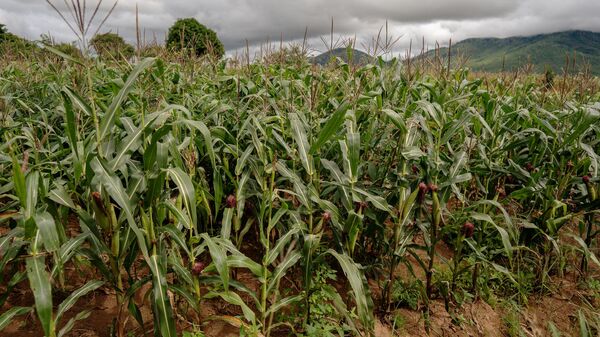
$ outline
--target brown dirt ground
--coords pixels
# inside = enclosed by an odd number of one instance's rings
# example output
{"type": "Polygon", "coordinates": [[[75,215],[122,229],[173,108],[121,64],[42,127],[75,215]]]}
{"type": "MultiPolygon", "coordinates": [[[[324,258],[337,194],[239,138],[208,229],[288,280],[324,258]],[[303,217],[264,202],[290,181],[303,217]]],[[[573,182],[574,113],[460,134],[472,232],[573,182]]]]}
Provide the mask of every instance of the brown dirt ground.
{"type": "MultiPolygon", "coordinates": [[[[378,317],[375,326],[375,336],[379,337],[398,336],[402,337],[415,336],[469,336],[496,337],[507,336],[507,330],[504,320],[507,314],[506,309],[500,306],[493,307],[481,300],[464,304],[458,308],[453,308],[454,317],[459,317],[460,324],[454,324],[451,316],[445,309],[442,300],[433,300],[431,307],[431,328],[428,335],[425,330],[422,312],[403,308],[395,313],[404,317],[404,325],[393,332],[390,323],[390,317],[378,317]]],[[[528,304],[520,315],[520,325],[528,336],[549,336],[548,322],[552,322],[565,336],[578,335],[577,311],[586,302],[590,302],[590,295],[579,288],[575,274],[559,278],[554,278],[552,284],[555,291],[546,296],[530,298],[528,304]]],[[[102,288],[81,299],[63,318],[63,324],[79,312],[89,309],[90,315],[87,319],[77,322],[67,337],[81,336],[86,337],[110,337],[110,327],[119,310],[112,290],[102,288]]],[[[38,337],[44,335],[34,313],[29,313],[12,322],[0,335],[7,337],[38,337]]],[[[142,294],[150,290],[147,286],[134,300],[141,307],[142,315],[146,324],[143,329],[130,317],[125,328],[135,336],[152,335],[152,316],[149,303],[142,294]]],[[[239,309],[219,299],[212,299],[202,303],[201,321],[216,315],[227,316],[235,316],[240,314],[239,309]]],[[[26,280],[17,286],[0,312],[14,306],[33,306],[34,300],[26,280]]],[[[222,320],[209,320],[201,327],[208,337],[239,336],[239,329],[222,320]]],[[[68,283],[75,286],[83,285],[89,277],[69,266],[67,272],[68,283]]],[[[186,319],[187,315],[183,308],[176,310],[179,331],[191,330],[194,326],[186,319]]],[[[257,289],[258,283],[248,272],[239,271],[236,278],[251,289],[257,289]]],[[[447,259],[452,258],[452,249],[441,242],[437,247],[438,254],[447,259]]],[[[260,251],[249,242],[242,250],[254,259],[260,251]]],[[[69,288],[62,293],[54,290],[54,303],[59,303],[69,295],[69,288]]],[[[407,267],[402,265],[395,271],[399,278],[408,277],[407,267]]],[[[381,293],[376,281],[370,280],[369,284],[374,295],[381,293]]],[[[411,261],[418,277],[423,277],[415,261],[411,261]]],[[[600,308],[597,298],[591,298],[593,308],[600,308]]],[[[341,292],[346,285],[342,282],[335,285],[341,292]]],[[[600,279],[600,270],[593,269],[594,276],[600,279]]],[[[77,235],[75,226],[69,226],[72,235],[77,235]]],[[[274,334],[274,337],[290,335],[285,332],[274,334]]],[[[287,280],[287,286],[296,288],[292,281],[287,280]]],[[[417,237],[416,242],[423,241],[417,237]]]]}
{"type": "MultiPolygon", "coordinates": [[[[472,336],[499,337],[507,335],[507,329],[503,320],[507,313],[501,306],[493,307],[481,300],[463,304],[461,308],[453,308],[455,316],[460,317],[460,324],[454,324],[451,316],[445,309],[442,300],[433,300],[431,311],[431,329],[428,335],[425,330],[422,312],[403,308],[395,313],[404,317],[404,324],[394,332],[389,324],[390,318],[383,317],[376,320],[375,337],[405,336],[472,336]]],[[[551,295],[531,298],[520,316],[521,328],[530,336],[549,336],[548,322],[552,322],[565,336],[578,335],[577,312],[585,299],[589,299],[587,293],[579,289],[572,276],[553,280],[553,286],[560,291],[551,295]]],[[[66,316],[63,322],[71,318],[74,314],[83,310],[88,310],[92,313],[87,319],[77,322],[75,328],[66,336],[103,337],[110,337],[110,327],[118,311],[114,295],[110,290],[102,289],[80,300],[77,304],[66,316]]],[[[35,314],[31,312],[10,324],[0,335],[8,337],[38,337],[43,335],[35,314]]],[[[201,318],[206,318],[215,315],[236,315],[240,312],[233,306],[218,300],[212,300],[203,302],[201,318]]],[[[237,336],[239,329],[221,320],[210,320],[202,328],[208,337],[237,336]]],[[[12,306],[33,306],[33,299],[27,283],[23,283],[13,292],[2,311],[12,306]]],[[[135,301],[141,305],[144,322],[152,322],[150,306],[147,302],[141,303],[142,296],[138,296],[135,301]]],[[[136,336],[144,336],[143,330],[131,318],[127,324],[127,331],[131,331],[136,336]]],[[[177,313],[179,327],[180,331],[191,330],[192,325],[184,319],[185,315],[182,311],[177,313]]],[[[57,293],[55,300],[58,304],[68,293],[57,293]]],[[[237,279],[250,283],[246,274],[239,274],[237,279]]],[[[151,323],[147,323],[144,330],[151,333],[152,327],[151,323]]]]}

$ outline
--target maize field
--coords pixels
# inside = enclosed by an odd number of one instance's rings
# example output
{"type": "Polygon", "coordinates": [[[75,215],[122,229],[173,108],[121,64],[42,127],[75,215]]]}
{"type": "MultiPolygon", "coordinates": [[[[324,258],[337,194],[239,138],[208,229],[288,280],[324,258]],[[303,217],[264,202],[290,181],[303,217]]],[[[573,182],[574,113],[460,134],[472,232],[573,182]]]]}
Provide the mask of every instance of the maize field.
{"type": "Polygon", "coordinates": [[[505,313],[498,331],[477,330],[461,308],[478,302],[496,308],[509,306],[524,311],[535,298],[560,295],[564,279],[582,294],[571,319],[546,317],[541,336],[593,336],[600,333],[599,227],[600,93],[572,78],[557,79],[553,87],[546,87],[536,75],[473,74],[463,69],[409,71],[400,60],[356,66],[339,61],[322,68],[303,60],[253,63],[231,66],[225,61],[176,61],[158,56],[133,62],[62,58],[4,63],[0,71],[0,327],[8,336],[79,336],[89,321],[104,320],[96,336],[211,336],[210,326],[218,324],[242,336],[380,336],[382,327],[391,336],[444,333],[436,318],[443,314],[457,327],[454,335],[533,336],[516,318],[505,313]],[[99,296],[112,299],[115,310],[109,312],[87,305],[99,296]],[[407,311],[418,317],[412,328],[407,325],[407,311]]]}

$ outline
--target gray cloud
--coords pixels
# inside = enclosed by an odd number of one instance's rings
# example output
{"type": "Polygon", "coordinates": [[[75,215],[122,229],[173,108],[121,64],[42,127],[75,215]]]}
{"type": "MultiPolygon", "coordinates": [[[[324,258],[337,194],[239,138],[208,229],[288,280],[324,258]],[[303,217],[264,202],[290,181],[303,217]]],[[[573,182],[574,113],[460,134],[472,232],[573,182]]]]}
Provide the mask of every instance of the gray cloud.
{"type": "MultiPolygon", "coordinates": [[[[307,26],[309,41],[319,50],[319,36],[329,34],[332,16],[335,32],[341,35],[356,36],[359,41],[366,42],[389,20],[390,32],[396,36],[402,36],[396,49],[403,50],[413,40],[415,45],[419,45],[422,37],[431,44],[436,41],[444,43],[451,38],[455,41],[470,37],[525,35],[572,29],[600,31],[600,1],[595,0],[400,0],[197,0],[120,0],[117,8],[102,30],[118,32],[131,42],[135,41],[135,6],[139,4],[140,22],[148,42],[155,38],[162,43],[167,28],[179,17],[194,17],[216,31],[228,50],[233,51],[244,46],[247,39],[252,46],[268,40],[279,41],[281,34],[285,41],[302,39],[307,26]]],[[[0,0],[0,23],[5,23],[10,31],[30,39],[37,39],[42,34],[51,34],[58,41],[73,41],[74,36],[53,10],[42,0],[0,0]]],[[[105,13],[112,4],[112,0],[105,0],[99,16],[105,13]]],[[[64,6],[63,1],[53,0],[58,5],[64,6]]]]}

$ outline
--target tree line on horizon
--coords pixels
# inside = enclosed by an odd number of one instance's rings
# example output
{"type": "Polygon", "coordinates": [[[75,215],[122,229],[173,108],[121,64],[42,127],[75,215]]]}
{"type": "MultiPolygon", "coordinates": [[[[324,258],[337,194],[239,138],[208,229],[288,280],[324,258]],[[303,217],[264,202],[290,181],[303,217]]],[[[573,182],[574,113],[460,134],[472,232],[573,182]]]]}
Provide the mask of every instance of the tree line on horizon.
{"type": "MultiPolygon", "coordinates": [[[[195,18],[183,18],[176,21],[168,30],[165,46],[168,50],[188,53],[197,57],[208,55],[219,58],[224,55],[224,47],[215,31],[198,22],[195,18]]],[[[95,54],[101,58],[116,59],[123,58],[128,59],[135,55],[136,49],[124,40],[118,33],[107,32],[105,33],[98,33],[90,39],[89,44],[95,54]]],[[[31,41],[10,32],[5,25],[0,23],[0,58],[10,53],[25,56],[41,51],[39,46],[35,41],[31,41]]],[[[84,53],[74,42],[70,43],[66,42],[58,43],[49,35],[43,34],[39,41],[43,47],[50,47],[59,52],[72,57],[82,57],[84,53]]]]}

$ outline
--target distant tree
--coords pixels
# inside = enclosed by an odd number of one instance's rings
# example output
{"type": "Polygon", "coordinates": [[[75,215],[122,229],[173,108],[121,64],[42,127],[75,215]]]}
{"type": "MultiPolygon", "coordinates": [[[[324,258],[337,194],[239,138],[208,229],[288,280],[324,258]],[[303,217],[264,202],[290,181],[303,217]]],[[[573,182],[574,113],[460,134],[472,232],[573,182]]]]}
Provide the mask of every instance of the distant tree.
{"type": "Polygon", "coordinates": [[[134,48],[130,45],[126,43],[122,37],[117,34],[113,33],[106,33],[102,34],[97,34],[91,39],[90,44],[98,54],[101,57],[118,58],[122,57],[129,58],[133,56],[134,48]]]}
{"type": "Polygon", "coordinates": [[[53,45],[54,48],[65,54],[73,57],[80,58],[83,56],[79,48],[73,43],[69,43],[63,42],[65,43],[60,43],[53,45]]]}
{"type": "Polygon", "coordinates": [[[67,25],[76,36],[81,49],[87,57],[89,46],[88,36],[90,35],[95,37],[106,21],[112,14],[118,3],[118,0],[115,0],[111,7],[106,11],[100,9],[104,0],[95,0],[95,4],[91,3],[86,4],[86,0],[79,0],[63,1],[65,6],[60,5],[61,0],[45,0],[67,25]],[[105,12],[107,13],[102,20],[95,20],[98,14],[105,12]],[[92,26],[96,26],[94,31],[92,26]],[[95,25],[97,22],[100,24],[95,25]]]}
{"type": "Polygon", "coordinates": [[[21,39],[17,36],[9,32],[8,30],[4,24],[0,24],[0,43],[7,42],[15,42],[19,40],[21,39]]]}
{"type": "Polygon", "coordinates": [[[167,39],[167,48],[175,50],[186,50],[194,52],[198,56],[209,54],[215,55],[220,58],[224,55],[224,47],[214,31],[201,24],[194,18],[178,19],[170,29],[169,28],[167,39]]]}
{"type": "MultiPolygon", "coordinates": [[[[81,51],[77,46],[77,42],[70,42],[72,43],[64,42],[60,43],[54,40],[52,36],[45,34],[41,34],[41,43],[46,46],[49,46],[69,56],[77,58],[81,58],[83,55],[81,51]]],[[[54,53],[49,51],[45,51],[44,54],[48,57],[54,58],[58,57],[54,53]]]]}
{"type": "Polygon", "coordinates": [[[17,57],[21,58],[30,56],[30,55],[35,52],[39,50],[34,44],[29,41],[11,33],[7,30],[6,25],[0,24],[0,56],[5,57],[8,55],[12,55],[12,57],[17,57]]]}

